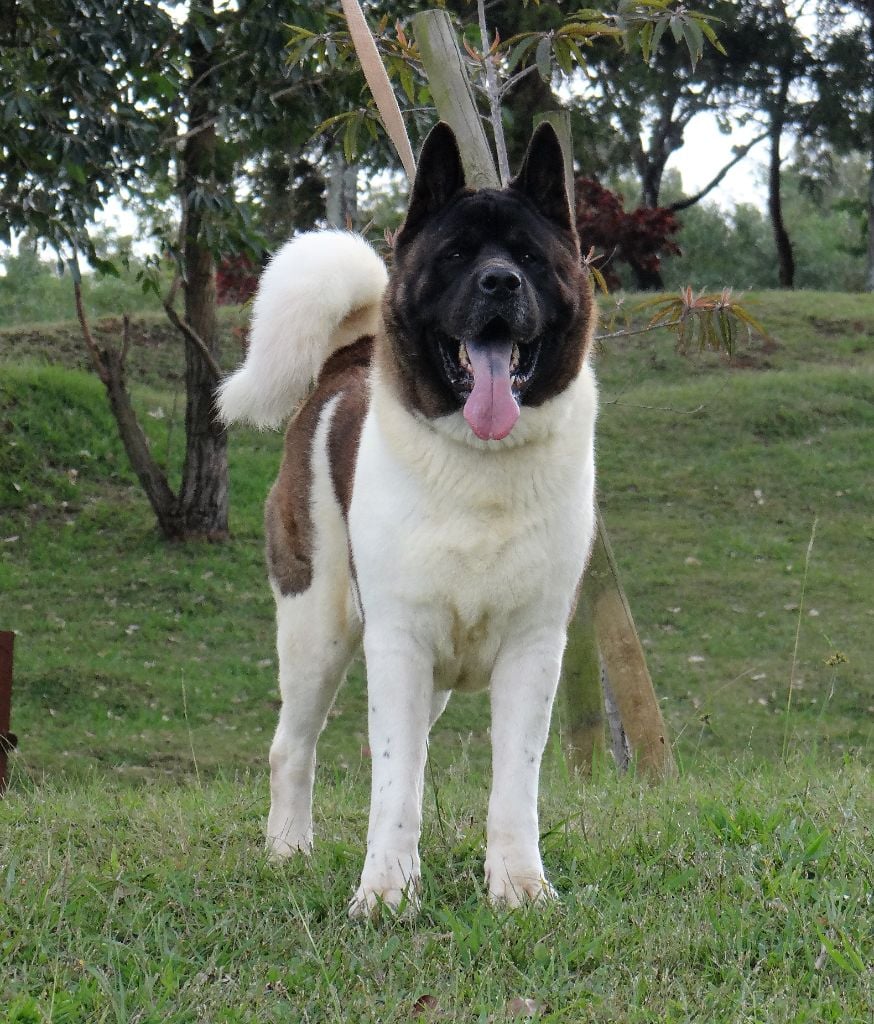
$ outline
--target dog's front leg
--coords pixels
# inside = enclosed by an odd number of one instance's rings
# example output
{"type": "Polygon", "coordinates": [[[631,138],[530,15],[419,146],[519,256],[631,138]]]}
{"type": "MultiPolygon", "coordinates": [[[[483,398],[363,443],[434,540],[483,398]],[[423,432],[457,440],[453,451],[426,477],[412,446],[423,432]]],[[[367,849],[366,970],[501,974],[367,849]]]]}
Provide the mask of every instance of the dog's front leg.
{"type": "Polygon", "coordinates": [[[350,916],[371,916],[382,905],[395,910],[405,901],[415,908],[420,877],[419,843],[424,772],[433,694],[433,660],[418,644],[398,635],[371,635],[365,630],[365,656],[368,680],[369,736],[372,760],[372,792],[366,857],[359,887],[350,904],[350,916]]]}
{"type": "Polygon", "coordinates": [[[496,904],[514,906],[530,900],[542,902],[555,897],[555,892],[545,877],[539,849],[538,794],[540,765],[547,740],[552,706],[558,683],[565,636],[540,632],[522,643],[520,638],[501,654],[493,672],[491,684],[493,776],[487,823],[487,847],[485,870],[490,899],[496,904]]]}

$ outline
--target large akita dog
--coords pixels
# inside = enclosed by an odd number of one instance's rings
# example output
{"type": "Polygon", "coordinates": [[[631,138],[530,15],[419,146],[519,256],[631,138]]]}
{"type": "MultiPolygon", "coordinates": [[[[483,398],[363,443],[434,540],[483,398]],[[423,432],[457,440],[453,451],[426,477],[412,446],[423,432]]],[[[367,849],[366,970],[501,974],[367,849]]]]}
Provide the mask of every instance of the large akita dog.
{"type": "Polygon", "coordinates": [[[538,846],[538,779],[569,621],[593,535],[595,383],[587,358],[595,315],[588,273],[582,268],[557,137],[548,125],[537,129],[518,177],[505,190],[467,190],[454,134],[441,123],[425,142],[405,223],[397,237],[391,274],[363,239],[341,231],[303,235],[281,248],[264,273],[255,303],[250,348],[244,364],[220,389],[222,418],[275,426],[291,413],[282,465],[266,506],[268,576],[276,598],[282,711],[270,753],[272,801],[267,828],[269,848],[279,857],[312,848],[312,796],[316,743],[340,683],[363,638],[368,685],[372,796],[366,858],[350,912],[361,914],[415,900],[420,873],[418,844],[428,732],[454,690],[491,689],[493,781],[488,813],[485,873],[491,899],[508,905],[550,897],[538,846]]]}

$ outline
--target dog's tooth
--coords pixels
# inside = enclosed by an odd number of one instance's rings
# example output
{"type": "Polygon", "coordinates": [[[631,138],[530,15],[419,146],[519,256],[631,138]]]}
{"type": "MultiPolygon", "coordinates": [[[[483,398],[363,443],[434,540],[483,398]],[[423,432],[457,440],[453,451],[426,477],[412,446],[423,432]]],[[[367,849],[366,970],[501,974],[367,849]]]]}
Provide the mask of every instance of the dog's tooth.
{"type": "Polygon", "coordinates": [[[461,342],[459,345],[458,357],[460,366],[466,370],[472,369],[465,342],[461,342]]]}
{"type": "Polygon", "coordinates": [[[518,345],[514,344],[512,348],[510,366],[511,372],[515,372],[518,368],[520,359],[520,353],[518,345]]]}

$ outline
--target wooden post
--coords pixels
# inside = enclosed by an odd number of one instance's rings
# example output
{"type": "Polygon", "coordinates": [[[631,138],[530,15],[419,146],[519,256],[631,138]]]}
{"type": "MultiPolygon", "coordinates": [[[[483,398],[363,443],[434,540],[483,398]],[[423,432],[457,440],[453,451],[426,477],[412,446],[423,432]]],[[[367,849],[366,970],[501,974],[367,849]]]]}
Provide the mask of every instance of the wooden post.
{"type": "Polygon", "coordinates": [[[596,514],[597,530],[591,558],[581,589],[581,603],[590,604],[600,651],[625,733],[638,767],[645,775],[654,780],[675,775],[676,767],[664,722],[629,605],[620,581],[614,556],[599,509],[596,514]]]}
{"type": "Polygon", "coordinates": [[[10,732],[14,632],[0,631],[0,797],[5,792],[7,785],[7,754],[17,746],[17,737],[10,732]]]}
{"type": "MultiPolygon", "coordinates": [[[[582,652],[589,649],[589,642],[580,635],[590,628],[585,618],[590,607],[595,634],[626,733],[640,770],[654,780],[675,773],[675,765],[663,720],[639,640],[600,514],[596,509],[597,532],[591,561],[583,582],[578,611],[570,625],[569,650],[582,652]]],[[[497,187],[498,178],[461,54],[447,14],[442,11],[427,11],[414,16],[413,28],[437,110],[437,114],[455,131],[469,184],[479,187],[497,187]]]]}
{"type": "Polygon", "coordinates": [[[491,149],[484,131],[462,55],[448,13],[439,9],[418,13],[412,19],[414,36],[422,58],[431,92],[439,117],[452,127],[458,141],[467,183],[476,188],[500,188],[500,183],[491,149]]]}

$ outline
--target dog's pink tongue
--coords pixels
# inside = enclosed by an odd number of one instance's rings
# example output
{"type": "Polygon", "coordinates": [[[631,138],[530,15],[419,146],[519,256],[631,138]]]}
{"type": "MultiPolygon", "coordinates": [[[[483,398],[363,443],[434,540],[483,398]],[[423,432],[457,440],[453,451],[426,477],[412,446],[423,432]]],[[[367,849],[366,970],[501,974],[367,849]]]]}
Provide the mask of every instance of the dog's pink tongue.
{"type": "Polygon", "coordinates": [[[510,365],[512,342],[495,343],[467,342],[467,350],[474,377],[474,387],[464,406],[463,415],[476,435],[481,439],[500,440],[509,434],[520,414],[520,410],[511,390],[510,365]]]}

